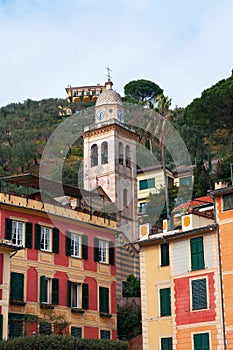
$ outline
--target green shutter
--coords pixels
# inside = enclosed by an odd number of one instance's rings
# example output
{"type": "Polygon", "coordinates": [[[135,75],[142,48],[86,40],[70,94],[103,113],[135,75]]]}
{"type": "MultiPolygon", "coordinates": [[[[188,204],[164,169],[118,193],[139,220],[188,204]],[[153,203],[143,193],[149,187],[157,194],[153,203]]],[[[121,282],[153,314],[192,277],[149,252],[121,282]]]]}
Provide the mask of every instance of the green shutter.
{"type": "Polygon", "coordinates": [[[82,237],[82,258],[86,260],[88,259],[88,236],[84,235],[82,237]]]}
{"type": "Polygon", "coordinates": [[[12,239],[12,220],[8,218],[6,218],[5,221],[5,239],[10,240],[12,239]]]}
{"type": "Polygon", "coordinates": [[[105,330],[101,330],[100,333],[100,338],[103,339],[110,339],[110,331],[105,330]]]}
{"type": "Polygon", "coordinates": [[[66,233],[66,256],[71,256],[71,242],[70,233],[68,230],[66,233]]]}
{"type": "Polygon", "coordinates": [[[115,255],[114,242],[110,241],[109,244],[109,264],[114,265],[115,263],[115,255]]]}
{"type": "Polygon", "coordinates": [[[202,333],[198,334],[194,334],[194,350],[208,350],[210,349],[209,344],[209,334],[207,333],[202,333]]]}
{"type": "Polygon", "coordinates": [[[99,240],[98,238],[94,238],[94,261],[99,262],[99,240]]]}
{"type": "Polygon", "coordinates": [[[160,289],[160,316],[170,316],[171,314],[171,301],[170,292],[170,288],[163,288],[165,289],[160,289]]]}
{"type": "Polygon", "coordinates": [[[192,280],[192,309],[195,310],[202,309],[206,309],[207,307],[207,295],[206,284],[206,280],[205,278],[203,279],[192,280]]]}
{"type": "Polygon", "coordinates": [[[68,280],[67,283],[67,306],[70,307],[71,307],[71,294],[72,282],[68,280]]]}
{"type": "Polygon", "coordinates": [[[195,270],[204,269],[205,265],[204,264],[204,252],[203,241],[203,237],[196,237],[198,238],[193,238],[190,240],[191,250],[191,266],[192,270],[195,270]]]}
{"type": "Polygon", "coordinates": [[[47,335],[51,335],[52,333],[52,325],[50,323],[46,322],[40,322],[39,331],[40,334],[47,335]]]}
{"type": "Polygon", "coordinates": [[[16,321],[12,320],[10,321],[9,322],[9,338],[13,338],[20,337],[23,335],[23,322],[21,321],[16,321]]]}
{"type": "Polygon", "coordinates": [[[166,338],[162,338],[161,341],[161,350],[172,350],[172,338],[170,337],[166,338]]]}
{"type": "Polygon", "coordinates": [[[40,301],[41,303],[45,302],[45,277],[44,275],[40,277],[40,301]]]}
{"type": "Polygon", "coordinates": [[[55,228],[53,228],[53,234],[52,249],[53,253],[59,253],[59,229],[55,228]]]}
{"type": "Polygon", "coordinates": [[[169,266],[169,246],[166,242],[165,244],[161,244],[160,249],[161,247],[161,266],[169,266]]]}
{"type": "Polygon", "coordinates": [[[89,300],[88,293],[89,288],[88,284],[84,284],[86,283],[82,284],[82,308],[84,309],[88,309],[89,300]]]}
{"type": "Polygon", "coordinates": [[[0,314],[0,342],[2,340],[3,336],[3,316],[4,315],[0,314]]]}
{"type": "Polygon", "coordinates": [[[10,289],[10,300],[19,301],[24,301],[24,274],[17,273],[13,272],[11,272],[10,289]]]}
{"type": "Polygon", "coordinates": [[[82,338],[82,328],[80,327],[71,327],[71,336],[73,336],[78,338],[82,338]]]}
{"type": "Polygon", "coordinates": [[[52,281],[52,304],[54,305],[58,305],[59,303],[59,279],[55,278],[53,278],[52,281]]]}
{"type": "Polygon", "coordinates": [[[25,247],[28,248],[32,248],[32,223],[28,222],[26,222],[26,236],[25,247]]]}
{"type": "Polygon", "coordinates": [[[109,312],[109,289],[104,287],[99,287],[99,300],[100,312],[110,313],[109,312]]]}
{"type": "Polygon", "coordinates": [[[41,225],[37,224],[35,226],[35,249],[40,250],[41,246],[41,225]]]}

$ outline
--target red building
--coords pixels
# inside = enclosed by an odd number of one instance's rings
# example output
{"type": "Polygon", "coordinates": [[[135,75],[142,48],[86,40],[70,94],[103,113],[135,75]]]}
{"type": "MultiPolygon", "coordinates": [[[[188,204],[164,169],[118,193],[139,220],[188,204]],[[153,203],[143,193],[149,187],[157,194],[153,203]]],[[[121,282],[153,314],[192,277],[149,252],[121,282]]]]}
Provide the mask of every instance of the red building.
{"type": "Polygon", "coordinates": [[[56,200],[51,196],[44,197],[42,202],[39,192],[35,192],[35,188],[38,188],[38,178],[29,175],[7,179],[17,185],[28,185],[26,193],[33,187],[34,194],[23,196],[11,193],[3,187],[0,196],[0,209],[1,237],[10,240],[15,244],[24,248],[12,257],[10,281],[9,337],[39,333],[69,333],[78,337],[116,339],[116,277],[115,254],[115,232],[116,222],[102,212],[93,212],[91,208],[85,205],[79,189],[66,186],[64,191],[68,198],[76,199],[77,205],[71,205],[72,200],[63,207],[60,203],[60,199],[56,200]]]}

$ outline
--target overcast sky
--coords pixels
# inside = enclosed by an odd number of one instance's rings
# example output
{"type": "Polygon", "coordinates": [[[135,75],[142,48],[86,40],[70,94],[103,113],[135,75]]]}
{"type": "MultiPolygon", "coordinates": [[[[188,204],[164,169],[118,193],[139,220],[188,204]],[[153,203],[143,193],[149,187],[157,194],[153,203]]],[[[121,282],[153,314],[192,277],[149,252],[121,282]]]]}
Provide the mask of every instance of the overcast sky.
{"type": "Polygon", "coordinates": [[[156,82],[172,100],[174,106],[186,106],[206,88],[211,86],[221,79],[229,77],[233,66],[233,0],[227,0],[33,0],[0,0],[0,78],[1,84],[0,107],[12,102],[22,102],[29,98],[35,100],[52,97],[66,98],[65,88],[69,83],[72,87],[99,83],[103,84],[106,80],[105,66],[109,65],[112,70],[112,79],[116,90],[123,95],[123,86],[132,80],[147,79],[156,82]]]}

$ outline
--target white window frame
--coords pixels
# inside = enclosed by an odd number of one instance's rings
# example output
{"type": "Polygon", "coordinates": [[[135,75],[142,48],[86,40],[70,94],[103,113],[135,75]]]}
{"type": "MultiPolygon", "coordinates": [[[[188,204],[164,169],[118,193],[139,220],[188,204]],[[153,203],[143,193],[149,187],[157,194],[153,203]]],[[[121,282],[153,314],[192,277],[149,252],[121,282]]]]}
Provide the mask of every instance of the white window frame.
{"type": "MultiPolygon", "coordinates": [[[[205,276],[196,277],[190,278],[189,282],[190,284],[190,311],[193,312],[199,312],[205,310],[209,310],[210,306],[209,293],[209,283],[208,276],[205,275],[205,276]],[[205,279],[206,281],[206,292],[207,304],[206,308],[200,309],[193,309],[192,306],[193,293],[192,290],[192,281],[198,280],[201,279],[205,279]]],[[[204,333],[206,332],[202,332],[200,333],[204,333]]]]}
{"type": "Polygon", "coordinates": [[[71,288],[71,307],[74,308],[81,308],[81,284],[79,283],[72,283],[71,288]],[[75,296],[74,294],[75,292],[75,296]],[[75,297],[75,301],[74,299],[75,297]]]}
{"type": "Polygon", "coordinates": [[[81,235],[73,233],[71,233],[71,256],[74,257],[81,258],[81,235]]]}
{"type": "Polygon", "coordinates": [[[106,263],[107,265],[109,258],[108,253],[109,243],[108,241],[101,239],[99,239],[99,262],[102,263],[106,263]]]}
{"type": "Polygon", "coordinates": [[[13,220],[12,221],[12,241],[13,243],[21,246],[25,246],[25,223],[21,221],[13,220]]]}
{"type": "Polygon", "coordinates": [[[210,350],[212,349],[212,344],[211,339],[212,341],[211,336],[211,331],[205,330],[207,331],[202,330],[204,331],[194,332],[191,333],[192,341],[192,350],[196,350],[194,348],[194,335],[202,334],[204,333],[208,333],[209,335],[209,346],[210,350]]]}
{"type": "Polygon", "coordinates": [[[42,251],[51,251],[51,228],[45,226],[41,226],[41,235],[40,246],[42,251]]]}

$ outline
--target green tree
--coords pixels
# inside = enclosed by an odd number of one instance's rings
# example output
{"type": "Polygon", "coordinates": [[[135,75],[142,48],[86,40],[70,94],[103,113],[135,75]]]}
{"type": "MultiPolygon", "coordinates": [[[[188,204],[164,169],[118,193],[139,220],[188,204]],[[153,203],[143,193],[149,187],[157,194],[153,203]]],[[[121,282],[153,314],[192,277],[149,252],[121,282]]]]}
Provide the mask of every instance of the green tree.
{"type": "Polygon", "coordinates": [[[131,274],[131,275],[128,276],[126,284],[124,290],[124,297],[140,297],[140,280],[135,277],[135,276],[131,274]]]}
{"type": "Polygon", "coordinates": [[[141,326],[141,308],[138,304],[137,306],[134,300],[133,302],[127,302],[125,305],[118,307],[117,314],[117,328],[118,336],[120,340],[130,339],[135,336],[142,333],[141,326]]]}
{"type": "Polygon", "coordinates": [[[194,170],[194,180],[193,197],[195,198],[199,197],[206,196],[208,191],[212,189],[212,182],[209,169],[206,169],[206,168],[203,161],[199,161],[198,163],[197,161],[196,167],[194,170]]]}
{"type": "Polygon", "coordinates": [[[163,91],[158,85],[151,81],[143,79],[139,79],[141,80],[136,80],[132,81],[125,85],[124,90],[124,92],[126,97],[129,101],[133,100],[137,100],[140,102],[150,101],[154,99],[158,95],[163,93],[163,91]]]}

